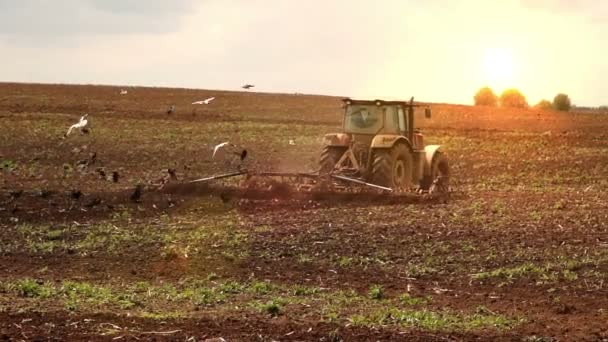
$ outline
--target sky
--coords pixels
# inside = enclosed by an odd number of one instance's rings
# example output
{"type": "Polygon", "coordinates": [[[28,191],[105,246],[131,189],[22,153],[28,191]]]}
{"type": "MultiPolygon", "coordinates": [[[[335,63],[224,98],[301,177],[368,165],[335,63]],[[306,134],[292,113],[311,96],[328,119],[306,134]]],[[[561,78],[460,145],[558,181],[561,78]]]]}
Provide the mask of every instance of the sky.
{"type": "Polygon", "coordinates": [[[0,0],[0,81],[23,82],[134,85],[236,90],[246,83],[256,84],[256,91],[336,95],[363,98],[415,98],[420,101],[471,104],[476,90],[489,85],[497,94],[508,88],[518,88],[532,105],[542,99],[551,99],[558,93],[567,93],[575,105],[588,106],[608,105],[606,81],[608,76],[608,1],[601,0],[308,0],[21,0],[0,0]]]}

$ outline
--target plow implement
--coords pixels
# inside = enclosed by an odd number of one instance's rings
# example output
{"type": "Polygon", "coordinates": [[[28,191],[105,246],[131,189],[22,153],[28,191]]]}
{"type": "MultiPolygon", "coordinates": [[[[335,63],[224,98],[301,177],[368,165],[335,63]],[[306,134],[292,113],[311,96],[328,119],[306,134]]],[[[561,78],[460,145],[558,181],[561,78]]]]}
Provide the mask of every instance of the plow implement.
{"type": "Polygon", "coordinates": [[[449,194],[447,183],[447,177],[439,178],[435,180],[429,190],[413,189],[396,189],[371,183],[364,180],[333,173],[323,174],[318,173],[282,172],[260,172],[245,170],[240,170],[233,172],[210,176],[190,181],[186,184],[206,184],[210,186],[216,186],[220,184],[224,192],[234,194],[240,194],[244,197],[253,198],[300,198],[304,196],[315,198],[351,197],[366,196],[373,198],[379,197],[396,199],[401,198],[442,198],[449,194]]]}

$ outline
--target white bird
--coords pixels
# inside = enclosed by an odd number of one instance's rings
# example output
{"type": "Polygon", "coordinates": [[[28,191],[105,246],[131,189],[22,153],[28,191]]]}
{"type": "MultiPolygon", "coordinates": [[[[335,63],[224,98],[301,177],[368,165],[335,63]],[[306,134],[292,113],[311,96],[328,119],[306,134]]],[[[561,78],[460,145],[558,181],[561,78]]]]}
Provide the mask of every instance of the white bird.
{"type": "Polygon", "coordinates": [[[194,105],[200,105],[204,104],[208,105],[209,103],[215,99],[215,97],[211,97],[204,100],[198,101],[191,103],[194,105]]]}
{"type": "Polygon", "coordinates": [[[82,132],[80,133],[85,133],[85,127],[86,127],[88,123],[87,116],[88,118],[88,114],[85,114],[80,118],[79,122],[71,126],[70,127],[65,135],[65,137],[66,137],[71,133],[73,129],[78,129],[82,132]]]}
{"type": "Polygon", "coordinates": [[[124,95],[128,94],[128,91],[123,89],[123,90],[120,91],[120,95],[124,95]]]}
{"type": "Polygon", "coordinates": [[[218,151],[220,149],[230,144],[228,143],[230,142],[224,142],[219,144],[214,147],[214,151],[212,157],[212,159],[214,159],[216,154],[218,151]]]}
{"type": "Polygon", "coordinates": [[[295,142],[296,141],[292,139],[290,140],[289,141],[289,145],[296,145],[295,142]]]}
{"type": "Polygon", "coordinates": [[[175,112],[176,108],[176,106],[174,105],[172,105],[168,108],[167,113],[168,114],[173,114],[175,112]]]}

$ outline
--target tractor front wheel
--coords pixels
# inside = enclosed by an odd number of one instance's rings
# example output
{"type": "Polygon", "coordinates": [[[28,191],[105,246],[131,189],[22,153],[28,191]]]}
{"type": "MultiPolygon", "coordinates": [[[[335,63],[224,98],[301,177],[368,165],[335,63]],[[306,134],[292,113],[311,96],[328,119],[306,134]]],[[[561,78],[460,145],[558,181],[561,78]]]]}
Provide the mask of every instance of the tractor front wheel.
{"type": "Polygon", "coordinates": [[[396,190],[400,189],[403,190],[411,187],[412,179],[412,170],[413,165],[412,156],[407,146],[403,144],[398,144],[389,149],[379,149],[374,151],[373,156],[373,161],[370,180],[377,185],[389,187],[396,190]]]}

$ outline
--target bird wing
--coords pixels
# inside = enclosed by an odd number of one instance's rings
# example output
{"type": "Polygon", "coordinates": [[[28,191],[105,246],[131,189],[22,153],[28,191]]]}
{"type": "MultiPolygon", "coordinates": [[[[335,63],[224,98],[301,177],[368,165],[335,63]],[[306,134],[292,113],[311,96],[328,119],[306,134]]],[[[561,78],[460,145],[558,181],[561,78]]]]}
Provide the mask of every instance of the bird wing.
{"type": "Polygon", "coordinates": [[[193,105],[197,104],[201,104],[204,102],[202,101],[196,101],[192,103],[193,105]]]}
{"type": "Polygon", "coordinates": [[[66,136],[70,134],[71,134],[71,133],[73,129],[78,127],[78,124],[73,124],[75,125],[70,126],[66,134],[66,136]]]}
{"type": "Polygon", "coordinates": [[[205,104],[208,104],[215,99],[215,97],[211,97],[203,101],[205,104]]]}
{"type": "Polygon", "coordinates": [[[214,158],[218,150],[223,147],[227,145],[230,142],[224,142],[219,144],[214,147],[214,151],[212,156],[212,160],[214,158]]]}

